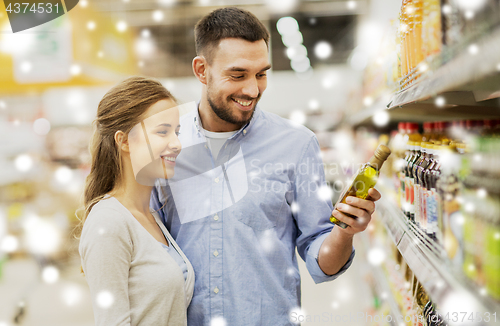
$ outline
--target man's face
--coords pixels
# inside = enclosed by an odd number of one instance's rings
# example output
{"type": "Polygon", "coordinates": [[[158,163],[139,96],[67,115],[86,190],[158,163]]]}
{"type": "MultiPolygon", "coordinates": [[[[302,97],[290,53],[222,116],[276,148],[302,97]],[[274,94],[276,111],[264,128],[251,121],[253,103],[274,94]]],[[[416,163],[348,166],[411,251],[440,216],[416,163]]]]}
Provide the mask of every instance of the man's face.
{"type": "Polygon", "coordinates": [[[206,72],[207,76],[207,98],[210,105],[215,114],[222,120],[240,127],[247,123],[251,118],[255,109],[256,105],[267,86],[267,71],[270,67],[268,56],[268,50],[264,40],[254,42],[250,42],[242,39],[231,38],[227,38],[220,41],[219,45],[214,51],[212,62],[207,68],[206,72]]]}

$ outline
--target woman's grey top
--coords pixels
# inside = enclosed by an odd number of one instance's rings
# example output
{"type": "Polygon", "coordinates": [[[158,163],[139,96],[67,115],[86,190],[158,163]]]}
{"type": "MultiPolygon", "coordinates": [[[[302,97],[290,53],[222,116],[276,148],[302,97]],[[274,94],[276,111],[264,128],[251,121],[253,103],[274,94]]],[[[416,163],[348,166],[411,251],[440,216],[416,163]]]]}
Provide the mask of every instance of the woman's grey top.
{"type": "Polygon", "coordinates": [[[187,276],[184,280],[183,273],[178,264],[162,246],[135,218],[116,198],[108,196],[93,207],[85,222],[82,232],[79,249],[82,265],[90,290],[96,326],[135,325],[149,326],[154,325],[186,325],[186,310],[191,300],[194,287],[194,271],[189,261],[173,239],[155,212],[151,212],[166,237],[186,263],[187,276]]]}

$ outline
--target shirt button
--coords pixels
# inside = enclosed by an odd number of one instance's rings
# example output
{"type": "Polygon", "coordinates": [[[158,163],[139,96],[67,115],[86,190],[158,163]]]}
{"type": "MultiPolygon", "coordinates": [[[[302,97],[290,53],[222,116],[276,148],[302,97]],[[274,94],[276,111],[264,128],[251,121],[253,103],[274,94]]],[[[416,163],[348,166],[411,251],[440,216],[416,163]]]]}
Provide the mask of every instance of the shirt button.
{"type": "Polygon", "coordinates": [[[218,177],[213,180],[217,183],[219,182],[219,178],[218,177]]]}
{"type": "Polygon", "coordinates": [[[247,132],[246,128],[244,131],[243,129],[243,134],[246,134],[247,132]]]}
{"type": "Polygon", "coordinates": [[[213,254],[216,258],[219,254],[217,250],[216,251],[215,250],[213,254]]]}
{"type": "Polygon", "coordinates": [[[218,287],[215,287],[214,292],[214,293],[218,294],[216,293],[219,293],[219,291],[218,287]]]}
{"type": "Polygon", "coordinates": [[[217,214],[215,215],[214,216],[214,220],[217,221],[219,220],[219,218],[217,214]]]}

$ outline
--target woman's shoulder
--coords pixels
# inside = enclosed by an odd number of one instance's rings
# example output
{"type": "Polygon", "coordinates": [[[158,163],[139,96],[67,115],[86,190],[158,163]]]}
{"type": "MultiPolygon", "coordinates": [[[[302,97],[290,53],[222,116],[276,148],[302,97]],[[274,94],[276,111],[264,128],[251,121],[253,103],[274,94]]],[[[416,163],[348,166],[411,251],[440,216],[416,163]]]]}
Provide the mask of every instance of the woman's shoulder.
{"type": "Polygon", "coordinates": [[[96,229],[96,227],[100,232],[105,229],[107,233],[121,232],[125,229],[130,229],[128,227],[130,220],[126,214],[131,214],[113,197],[108,197],[101,200],[93,206],[85,221],[82,232],[82,237],[86,230],[96,229]]]}
{"type": "Polygon", "coordinates": [[[128,211],[113,197],[106,197],[93,206],[84,223],[81,234],[79,248],[80,255],[85,258],[92,254],[102,255],[105,247],[107,252],[114,252],[120,248],[126,248],[125,252],[130,252],[133,248],[134,228],[130,221],[131,220],[127,215],[128,211]]]}
{"type": "Polygon", "coordinates": [[[124,217],[127,212],[123,208],[116,198],[112,197],[105,197],[105,198],[96,203],[92,208],[88,216],[87,217],[87,221],[97,219],[106,221],[117,222],[116,219],[124,221],[124,217]]]}

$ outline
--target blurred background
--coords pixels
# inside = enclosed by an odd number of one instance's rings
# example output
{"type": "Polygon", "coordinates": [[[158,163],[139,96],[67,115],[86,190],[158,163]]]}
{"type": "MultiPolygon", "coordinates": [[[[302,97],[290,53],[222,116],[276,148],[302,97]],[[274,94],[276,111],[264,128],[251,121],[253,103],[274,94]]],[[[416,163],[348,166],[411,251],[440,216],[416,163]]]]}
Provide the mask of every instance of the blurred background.
{"type": "MultiPolygon", "coordinates": [[[[302,305],[294,314],[303,325],[498,325],[500,316],[500,170],[497,163],[500,153],[500,0],[80,0],[74,9],[51,22],[13,34],[4,4],[0,2],[0,326],[24,325],[43,326],[94,326],[89,290],[80,271],[75,211],[80,206],[84,180],[89,171],[88,143],[98,103],[107,90],[125,77],[138,74],[156,77],[183,103],[199,100],[201,88],[190,67],[195,54],[193,25],[204,15],[221,6],[236,6],[252,11],[271,32],[270,54],[272,62],[267,89],[260,103],[261,108],[302,124],[316,133],[321,146],[331,199],[335,202],[347,180],[371,156],[378,143],[388,144],[394,152],[384,166],[377,186],[384,196],[367,231],[356,237],[356,260],[347,273],[332,283],[315,285],[300,260],[302,280],[302,305]],[[454,313],[466,312],[467,320],[454,317],[454,313]],[[411,172],[417,165],[422,174],[411,172]]],[[[218,318],[212,326],[224,325],[218,318]]]]}

